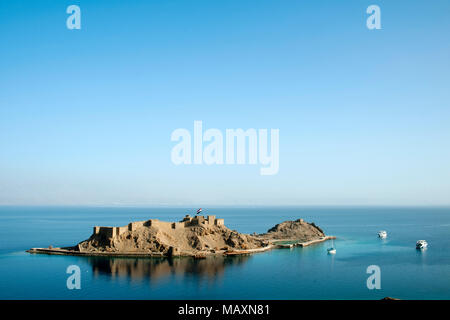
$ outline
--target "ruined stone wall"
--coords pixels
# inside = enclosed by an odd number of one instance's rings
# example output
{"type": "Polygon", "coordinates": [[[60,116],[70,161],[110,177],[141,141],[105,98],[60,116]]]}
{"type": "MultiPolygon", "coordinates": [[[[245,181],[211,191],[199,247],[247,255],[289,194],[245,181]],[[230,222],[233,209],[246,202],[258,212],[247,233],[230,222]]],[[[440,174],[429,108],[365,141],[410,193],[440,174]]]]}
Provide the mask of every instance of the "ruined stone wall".
{"type": "Polygon", "coordinates": [[[121,227],[115,227],[114,230],[114,236],[117,237],[124,233],[128,231],[128,226],[125,226],[121,227]]]}
{"type": "Polygon", "coordinates": [[[187,216],[181,221],[184,222],[184,227],[193,226],[202,225],[203,223],[211,225],[224,225],[224,219],[216,219],[216,215],[208,215],[207,217],[201,216],[196,216],[192,218],[187,216]]]}
{"type": "Polygon", "coordinates": [[[175,222],[171,224],[172,229],[180,229],[185,227],[185,222],[175,222]]]}
{"type": "Polygon", "coordinates": [[[132,222],[128,224],[128,231],[134,231],[138,229],[143,227],[145,222],[146,221],[139,221],[137,222],[132,222]]]}
{"type": "Polygon", "coordinates": [[[212,215],[208,215],[207,217],[201,216],[190,217],[189,215],[186,215],[182,221],[178,222],[170,222],[160,221],[157,219],[152,219],[145,221],[130,222],[127,226],[119,227],[111,227],[93,226],[93,234],[99,234],[107,238],[115,238],[128,231],[134,231],[141,228],[146,227],[165,227],[175,229],[186,228],[184,227],[195,226],[204,224],[215,225],[224,225],[224,219],[216,219],[216,216],[212,215]]]}
{"type": "Polygon", "coordinates": [[[159,221],[161,220],[155,219],[151,219],[145,222],[145,226],[151,227],[149,226],[158,227],[171,227],[173,223],[171,222],[159,221]]]}
{"type": "Polygon", "coordinates": [[[107,227],[95,226],[93,229],[93,233],[102,235],[106,238],[113,238],[119,236],[125,232],[128,231],[128,226],[120,227],[107,227]]]}
{"type": "Polygon", "coordinates": [[[213,225],[214,225],[216,216],[214,215],[208,215],[207,218],[208,224],[213,225]]]}
{"type": "Polygon", "coordinates": [[[113,238],[114,236],[114,227],[100,227],[96,226],[95,228],[94,226],[94,234],[98,234],[102,235],[106,238],[113,238]]]}

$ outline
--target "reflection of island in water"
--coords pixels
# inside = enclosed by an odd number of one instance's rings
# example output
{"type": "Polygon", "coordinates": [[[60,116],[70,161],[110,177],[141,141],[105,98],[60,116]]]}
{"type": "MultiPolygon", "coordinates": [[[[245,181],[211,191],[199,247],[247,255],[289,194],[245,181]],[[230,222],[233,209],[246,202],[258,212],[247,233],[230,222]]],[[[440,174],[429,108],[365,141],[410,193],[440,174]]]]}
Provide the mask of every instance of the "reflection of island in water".
{"type": "Polygon", "coordinates": [[[239,266],[246,262],[251,256],[224,257],[220,256],[215,256],[204,259],[180,258],[168,259],[170,258],[118,258],[96,257],[89,257],[88,261],[92,266],[94,276],[106,275],[112,278],[125,278],[139,281],[148,279],[148,281],[153,282],[170,276],[183,277],[194,275],[200,280],[205,279],[210,281],[214,281],[222,276],[226,267],[233,266],[239,266]]]}

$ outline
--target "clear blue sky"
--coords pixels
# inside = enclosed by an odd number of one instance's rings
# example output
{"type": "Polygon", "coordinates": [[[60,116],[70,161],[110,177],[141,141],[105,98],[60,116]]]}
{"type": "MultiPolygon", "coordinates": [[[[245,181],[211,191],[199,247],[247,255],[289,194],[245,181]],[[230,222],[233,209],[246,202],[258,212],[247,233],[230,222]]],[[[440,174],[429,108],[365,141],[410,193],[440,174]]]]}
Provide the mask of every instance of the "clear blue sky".
{"type": "Polygon", "coordinates": [[[254,0],[74,1],[0,1],[0,204],[25,205],[312,205],[450,205],[450,1],[348,1],[254,0]],[[276,176],[260,176],[258,166],[175,166],[171,161],[171,132],[179,127],[192,130],[193,120],[202,120],[205,128],[278,128],[280,132],[280,170],[276,176]],[[381,6],[382,30],[367,30],[365,10],[371,3],[381,6]],[[66,7],[72,4],[80,5],[82,14],[82,30],[66,29],[66,7]]]}

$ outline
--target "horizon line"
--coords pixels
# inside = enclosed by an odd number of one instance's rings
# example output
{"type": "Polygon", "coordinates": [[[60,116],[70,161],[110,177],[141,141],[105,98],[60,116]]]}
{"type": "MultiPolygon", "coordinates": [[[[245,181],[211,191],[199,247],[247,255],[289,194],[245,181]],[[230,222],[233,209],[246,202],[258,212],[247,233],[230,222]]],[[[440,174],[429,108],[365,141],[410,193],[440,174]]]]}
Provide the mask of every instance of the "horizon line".
{"type": "Polygon", "coordinates": [[[203,204],[191,205],[184,204],[180,205],[173,204],[169,205],[163,204],[152,205],[148,204],[137,205],[115,204],[0,204],[0,207],[36,207],[63,208],[68,207],[77,208],[75,207],[84,208],[161,208],[220,208],[306,208],[310,207],[323,208],[450,208],[450,204],[280,204],[241,204],[237,205],[233,204],[223,204],[207,205],[203,204]]]}

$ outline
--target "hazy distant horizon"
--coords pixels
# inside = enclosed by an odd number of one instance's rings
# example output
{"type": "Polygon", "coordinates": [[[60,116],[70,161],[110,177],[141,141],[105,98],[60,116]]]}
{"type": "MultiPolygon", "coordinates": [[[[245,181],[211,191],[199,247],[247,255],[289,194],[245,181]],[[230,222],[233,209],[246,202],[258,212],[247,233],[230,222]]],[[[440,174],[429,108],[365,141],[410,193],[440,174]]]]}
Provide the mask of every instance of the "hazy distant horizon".
{"type": "Polygon", "coordinates": [[[272,205],[268,204],[264,205],[252,204],[247,205],[243,204],[229,205],[231,204],[216,204],[208,205],[200,204],[194,205],[196,204],[188,205],[190,204],[176,205],[168,204],[154,205],[138,204],[132,205],[104,204],[0,204],[0,207],[10,207],[25,208],[29,207],[68,208],[72,207],[75,208],[124,208],[159,209],[157,208],[190,209],[196,209],[200,207],[209,210],[221,208],[446,208],[444,209],[450,208],[450,204],[445,205],[421,204],[412,205],[404,204],[331,204],[327,205],[319,204],[300,204],[272,205]]]}

